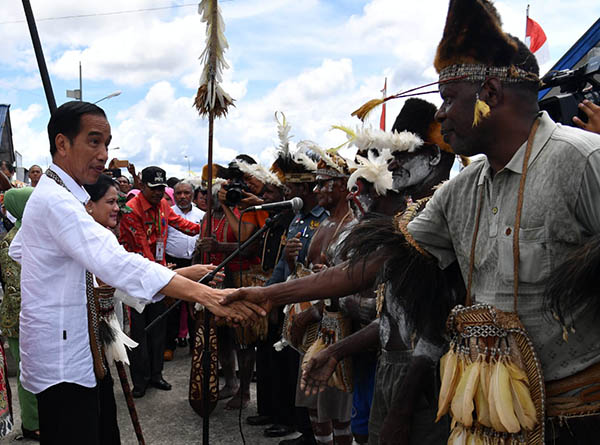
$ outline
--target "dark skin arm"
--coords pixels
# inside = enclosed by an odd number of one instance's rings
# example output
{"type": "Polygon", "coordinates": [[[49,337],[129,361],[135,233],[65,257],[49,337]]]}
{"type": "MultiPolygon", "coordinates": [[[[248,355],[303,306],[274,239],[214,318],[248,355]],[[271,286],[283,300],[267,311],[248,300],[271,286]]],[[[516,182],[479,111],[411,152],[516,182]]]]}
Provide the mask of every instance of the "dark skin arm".
{"type": "Polygon", "coordinates": [[[388,413],[384,421],[380,434],[380,445],[401,445],[409,443],[410,433],[411,418],[421,394],[427,390],[431,382],[431,368],[433,365],[430,359],[422,356],[419,356],[412,359],[398,395],[388,413]]]}
{"type": "Polygon", "coordinates": [[[229,295],[221,303],[226,304],[240,300],[252,302],[261,306],[268,312],[274,307],[292,303],[321,299],[334,298],[351,294],[372,286],[375,279],[386,258],[385,254],[380,254],[371,256],[352,266],[345,263],[327,269],[319,273],[283,283],[279,283],[266,287],[258,287],[242,288],[229,295]]]}
{"type": "Polygon", "coordinates": [[[335,369],[339,361],[349,356],[362,352],[371,347],[379,345],[379,322],[376,320],[364,328],[319,352],[304,366],[301,379],[300,389],[305,391],[306,395],[315,394],[326,389],[328,385],[328,381],[335,369]]]}

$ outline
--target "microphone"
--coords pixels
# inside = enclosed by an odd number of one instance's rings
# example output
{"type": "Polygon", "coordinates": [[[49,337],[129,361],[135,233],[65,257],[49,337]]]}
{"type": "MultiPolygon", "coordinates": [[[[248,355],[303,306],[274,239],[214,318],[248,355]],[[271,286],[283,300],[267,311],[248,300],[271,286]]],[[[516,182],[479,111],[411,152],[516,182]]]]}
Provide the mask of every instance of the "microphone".
{"type": "Polygon", "coordinates": [[[267,211],[274,210],[278,211],[282,210],[291,209],[295,211],[298,211],[302,209],[304,204],[302,199],[298,197],[295,197],[290,200],[260,205],[247,208],[245,211],[252,211],[263,210],[267,211]]]}

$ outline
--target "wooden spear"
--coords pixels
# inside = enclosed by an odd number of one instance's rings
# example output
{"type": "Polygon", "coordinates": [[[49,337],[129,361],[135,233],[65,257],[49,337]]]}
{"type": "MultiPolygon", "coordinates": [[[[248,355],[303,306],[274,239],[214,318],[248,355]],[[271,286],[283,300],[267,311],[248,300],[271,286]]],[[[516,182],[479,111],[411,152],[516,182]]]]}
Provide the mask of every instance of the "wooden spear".
{"type": "MultiPolygon", "coordinates": [[[[222,72],[228,66],[224,58],[224,53],[228,46],[224,33],[224,24],[218,5],[218,0],[202,0],[199,5],[198,13],[202,16],[201,21],[206,23],[206,46],[200,58],[204,64],[199,86],[195,100],[195,105],[201,117],[208,116],[208,172],[206,224],[203,236],[212,236],[212,197],[214,118],[226,116],[229,105],[233,105],[233,99],[223,90],[219,84],[222,80],[222,72]]],[[[203,424],[203,445],[209,445],[209,421],[210,405],[209,388],[211,355],[210,338],[210,326],[211,314],[204,310],[204,350],[202,355],[203,375],[203,385],[202,394],[204,407],[203,424]]]]}

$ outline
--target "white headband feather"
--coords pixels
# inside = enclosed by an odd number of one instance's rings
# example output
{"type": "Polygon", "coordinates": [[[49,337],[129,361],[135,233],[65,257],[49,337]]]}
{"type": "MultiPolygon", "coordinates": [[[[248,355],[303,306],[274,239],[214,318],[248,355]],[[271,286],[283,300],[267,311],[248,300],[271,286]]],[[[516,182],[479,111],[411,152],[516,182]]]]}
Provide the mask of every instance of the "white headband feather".
{"type": "Polygon", "coordinates": [[[393,189],[393,181],[392,172],[388,170],[388,163],[392,158],[391,151],[387,148],[380,151],[379,155],[372,151],[369,151],[366,158],[357,154],[356,158],[357,162],[348,159],[348,164],[351,170],[354,170],[349,179],[347,185],[350,191],[360,177],[373,184],[377,193],[381,196],[385,195],[387,191],[393,189]]]}
{"type": "Polygon", "coordinates": [[[413,152],[424,143],[422,139],[413,133],[407,131],[397,132],[393,131],[389,132],[384,131],[378,128],[369,127],[357,128],[355,132],[349,128],[340,125],[332,127],[341,130],[345,132],[348,139],[347,144],[354,146],[360,151],[365,151],[371,149],[376,149],[380,150],[387,149],[392,153],[399,152],[413,152]]]}
{"type": "Polygon", "coordinates": [[[212,184],[212,195],[217,195],[220,190],[223,184],[227,183],[227,180],[222,178],[214,178],[212,184]]]}
{"type": "Polygon", "coordinates": [[[250,164],[242,160],[235,160],[241,171],[256,178],[264,184],[271,184],[279,187],[282,186],[280,181],[275,174],[269,171],[263,166],[260,164],[250,164]]]}
{"type": "Polygon", "coordinates": [[[322,148],[314,142],[309,140],[302,140],[297,145],[299,149],[304,151],[309,150],[317,154],[327,165],[329,167],[333,169],[342,175],[346,175],[342,166],[335,162],[330,154],[326,150],[322,148]]]}

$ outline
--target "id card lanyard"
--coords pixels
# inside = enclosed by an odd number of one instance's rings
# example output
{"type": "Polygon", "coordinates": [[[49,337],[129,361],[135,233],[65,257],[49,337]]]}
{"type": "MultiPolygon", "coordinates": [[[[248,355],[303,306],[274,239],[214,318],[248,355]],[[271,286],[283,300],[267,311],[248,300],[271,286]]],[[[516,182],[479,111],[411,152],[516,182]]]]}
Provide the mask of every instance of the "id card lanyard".
{"type": "Polygon", "coordinates": [[[161,210],[159,205],[157,212],[157,220],[156,224],[158,229],[158,232],[156,242],[156,248],[155,261],[161,263],[164,258],[164,252],[165,248],[164,244],[164,238],[162,234],[161,217],[161,210]]]}

